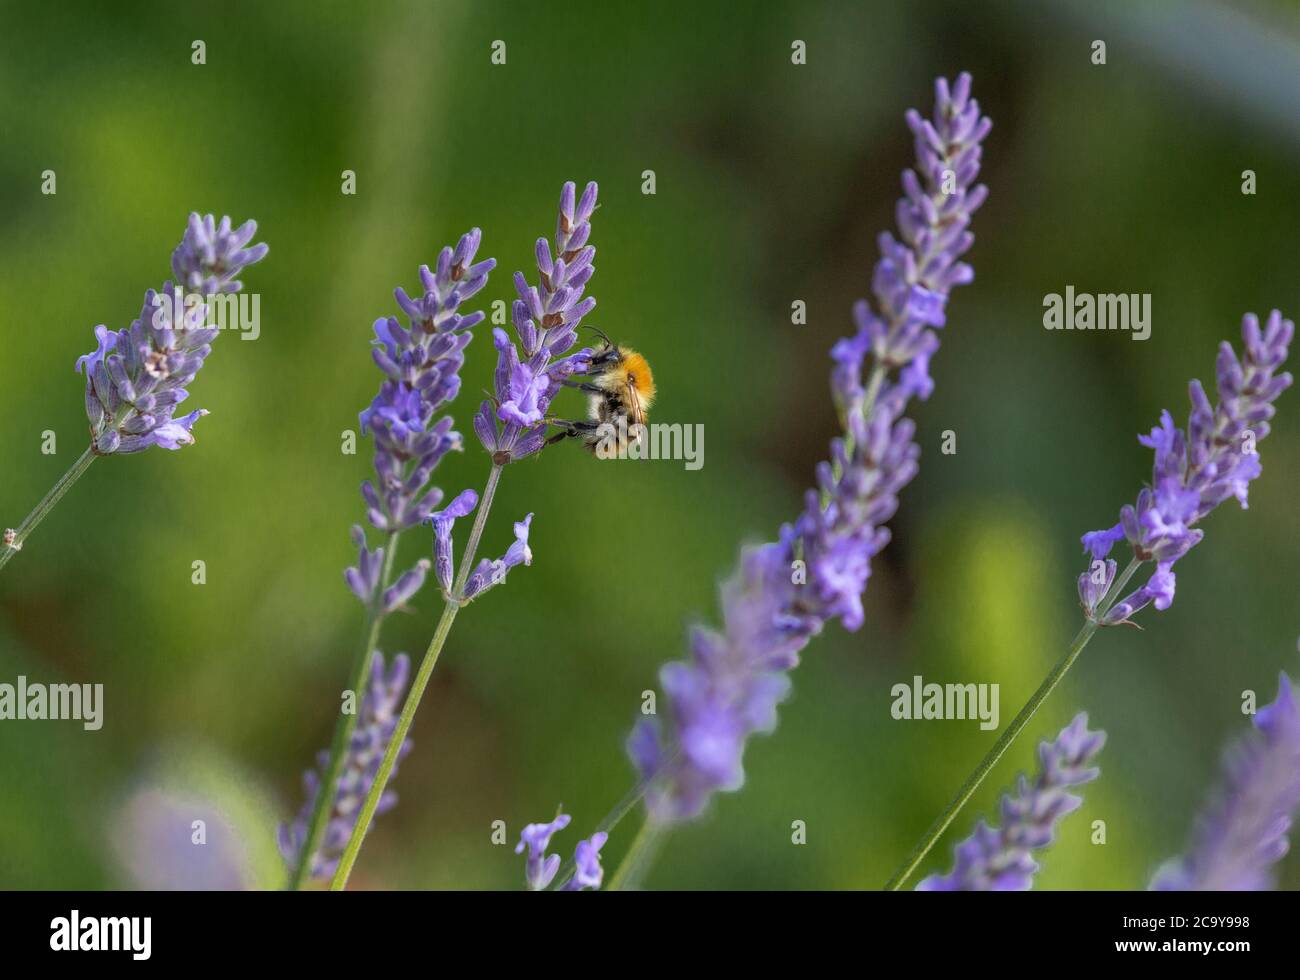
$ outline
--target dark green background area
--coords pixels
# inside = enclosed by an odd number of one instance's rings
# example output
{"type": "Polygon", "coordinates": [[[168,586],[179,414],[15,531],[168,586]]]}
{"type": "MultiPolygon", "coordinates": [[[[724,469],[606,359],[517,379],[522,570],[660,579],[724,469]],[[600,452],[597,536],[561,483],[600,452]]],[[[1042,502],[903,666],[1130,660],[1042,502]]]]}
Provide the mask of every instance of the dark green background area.
{"type": "MultiPolygon", "coordinates": [[[[1109,524],[1150,475],[1150,454],[1135,441],[1166,406],[1185,419],[1188,378],[1212,379],[1217,342],[1237,338],[1242,312],[1300,311],[1295,242],[1300,200],[1300,51],[1293,5],[991,3],[987,4],[368,4],[248,3],[0,6],[0,524],[15,525],[85,446],[82,388],[72,363],[94,345],[93,325],[127,326],[148,287],[160,285],[190,210],[256,218],[271,255],[243,278],[262,298],[260,340],[220,338],[185,407],[210,409],[193,448],[98,461],[0,576],[0,680],[104,683],[107,723],[93,734],[70,722],[0,724],[0,887],[131,887],[177,860],[134,815],[150,786],[193,812],[221,811],[250,886],[280,884],[273,827],[301,805],[300,772],[328,741],[363,619],[342,581],[370,454],[342,455],[339,442],[379,383],[367,350],[373,319],[398,312],[390,293],[472,224],[501,265],[480,300],[512,299],[511,272],[531,265],[535,237],[552,233],[560,183],[600,181],[593,323],[648,355],[660,384],[655,419],[705,425],[705,466],[600,464],[568,445],[506,471],[484,546],[498,555],[531,510],[534,562],[459,618],[413,729],[414,747],[395,783],[402,804],[378,821],[352,879],[356,887],[519,887],[522,862],[490,830],[549,818],[561,802],[576,819],[555,845],[567,854],[632,782],[621,744],[661,663],[684,653],[687,626],[716,617],[715,591],[743,542],[769,539],[795,513],[836,425],[827,390],[828,346],[849,330],[912,151],[902,111],[931,106],[933,76],[968,69],[994,128],[984,151],[989,200],[974,222],[976,283],[953,294],[931,401],[915,408],[923,457],[871,579],[863,630],[830,629],[808,648],[776,734],[750,743],[747,784],[666,842],[650,887],[878,888],[994,739],[971,721],[892,721],[889,688],[911,680],[999,683],[1005,724],[1064,650],[1078,624],[1079,534],[1109,524]],[[1042,297],[1065,289],[1152,293],[1153,337],[1044,331],[1042,297]],[[507,65],[489,64],[492,40],[507,41],[507,65]],[[793,300],[807,301],[808,325],[789,323],[793,300]],[[792,40],[807,41],[808,64],[790,64],[792,40]],[[39,193],[44,170],[57,171],[57,196],[39,193]],[[1089,62],[1095,38],[1108,42],[1106,66],[1089,62]],[[192,40],[206,41],[207,65],[190,64],[192,40]],[[938,452],[943,430],[957,432],[957,454],[938,452]],[[355,197],[339,193],[345,169],[358,173],[355,197]],[[57,433],[57,456],[40,454],[43,431],[57,433]],[[806,821],[807,844],[790,844],[793,820],[806,821]],[[1256,196],[1240,193],[1245,169],[1259,176],[1256,196]],[[194,560],[207,563],[207,585],[190,584],[194,560]],[[640,193],[644,169],[656,171],[657,194],[640,193]]],[[[1300,394],[1284,395],[1248,512],[1225,504],[1179,569],[1174,607],[1101,635],[925,865],[935,871],[1047,736],[1082,708],[1109,734],[1100,777],[1043,861],[1041,888],[1137,888],[1180,847],[1218,772],[1222,745],[1243,732],[1242,691],[1272,700],[1280,668],[1297,672],[1300,394]],[[1106,845],[1089,842],[1095,820],[1106,821],[1106,845]]],[[[423,651],[439,607],[431,588],[384,629],[385,650],[423,651]]],[[[495,363],[485,328],[470,346],[456,417],[462,432],[495,363]]],[[[473,439],[437,473],[448,493],[482,485],[489,463],[473,439]]],[[[610,868],[631,840],[631,821],[606,846],[610,868]]],[[[407,564],[431,547],[419,531],[402,541],[407,564]]],[[[1300,885],[1293,855],[1283,884],[1300,885]]]]}

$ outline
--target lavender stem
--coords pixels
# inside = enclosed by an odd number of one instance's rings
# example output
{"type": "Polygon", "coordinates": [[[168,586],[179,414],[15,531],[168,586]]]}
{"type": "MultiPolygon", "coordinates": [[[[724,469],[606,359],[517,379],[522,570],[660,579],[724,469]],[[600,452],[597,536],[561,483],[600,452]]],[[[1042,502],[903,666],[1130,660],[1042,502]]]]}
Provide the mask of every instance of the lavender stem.
{"type": "Polygon", "coordinates": [[[368,612],[364,646],[355,664],[348,689],[355,692],[356,712],[340,714],[330,751],[330,763],[316,797],[308,833],[288,886],[289,890],[300,890],[310,877],[311,857],[319,848],[328,823],[338,784],[356,727],[370,677],[373,657],[385,615],[382,600],[383,592],[390,586],[400,532],[390,530],[383,545],[385,556],[380,583],[368,612]]]}
{"type": "Polygon", "coordinates": [[[895,891],[899,890],[943,834],[998,762],[1072,666],[1097,630],[1101,621],[1143,561],[1134,557],[1112,585],[1095,616],[1089,618],[1076,636],[1067,653],[1052,670],[969,777],[945,810],[936,820],[886,885],[885,890],[895,891]]]}
{"type": "Polygon", "coordinates": [[[647,814],[646,818],[615,873],[607,886],[607,891],[634,890],[638,888],[653,860],[669,828],[666,824],[647,814]]]}
{"type": "Polygon", "coordinates": [[[463,602],[462,597],[503,469],[503,464],[494,462],[478,507],[476,516],[455,583],[445,602],[443,611],[427,650],[409,690],[397,724],[330,884],[330,890],[341,890],[345,888],[352,868],[388,782],[421,700],[456,616],[463,602]]]}
{"type": "MultiPolygon", "coordinates": [[[[597,826],[594,833],[611,833],[618,824],[645,796],[652,784],[662,776],[672,771],[680,757],[678,753],[673,753],[660,768],[644,777],[623,796],[597,826]]],[[[555,879],[554,890],[559,890],[573,875],[576,869],[576,861],[571,857],[560,870],[555,879]]]]}
{"type": "Polygon", "coordinates": [[[460,604],[473,563],[502,472],[504,464],[494,462],[481,499],[452,592],[448,603],[460,604]]]}
{"type": "Polygon", "coordinates": [[[25,540],[36,527],[83,474],[96,457],[92,443],[62,477],[58,480],[17,529],[5,532],[3,545],[0,545],[0,568],[4,567],[8,562],[22,547],[25,540]]]}

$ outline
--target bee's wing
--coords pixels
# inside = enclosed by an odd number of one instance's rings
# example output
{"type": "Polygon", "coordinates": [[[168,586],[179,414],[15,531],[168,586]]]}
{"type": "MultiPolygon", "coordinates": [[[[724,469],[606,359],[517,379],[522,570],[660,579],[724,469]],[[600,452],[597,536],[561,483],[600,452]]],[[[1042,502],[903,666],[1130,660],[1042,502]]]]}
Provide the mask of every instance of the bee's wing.
{"type": "Polygon", "coordinates": [[[634,383],[628,382],[625,386],[626,401],[629,411],[629,426],[645,424],[645,414],[634,383]]]}

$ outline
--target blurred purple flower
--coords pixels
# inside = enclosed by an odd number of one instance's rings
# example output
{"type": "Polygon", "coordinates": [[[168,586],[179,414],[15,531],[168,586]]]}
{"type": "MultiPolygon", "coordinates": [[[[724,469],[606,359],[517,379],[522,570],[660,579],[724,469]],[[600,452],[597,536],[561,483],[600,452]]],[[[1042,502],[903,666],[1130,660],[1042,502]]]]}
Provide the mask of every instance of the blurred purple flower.
{"type": "Polygon", "coordinates": [[[591,231],[590,218],[596,208],[597,184],[591,181],[577,200],[575,183],[566,181],[562,189],[553,252],[550,242],[539,237],[535,249],[538,285],[531,285],[522,271],[514,276],[517,297],[511,309],[518,344],[503,329],[494,329],[494,344],[499,353],[495,378],[495,401],[484,401],[474,421],[475,432],[486,449],[504,462],[520,459],[537,451],[544,444],[544,419],[552,399],[569,376],[586,368],[591,352],[585,348],[571,355],[580,321],[597,305],[594,297],[584,297],[585,286],[594,272],[595,247],[587,244],[591,231]]]}
{"type": "Polygon", "coordinates": [[[132,794],[115,818],[112,840],[114,854],[133,887],[145,890],[244,890],[252,886],[250,864],[241,835],[221,807],[200,796],[147,787],[132,794]],[[202,839],[196,839],[195,821],[202,821],[202,839]]]}
{"type": "Polygon", "coordinates": [[[358,565],[345,570],[345,580],[355,595],[368,605],[373,602],[380,586],[385,553],[383,547],[370,551],[367,546],[364,529],[358,525],[352,527],[352,539],[359,552],[358,565]]]}
{"type": "Polygon", "coordinates": [[[77,359],[76,369],[86,377],[85,405],[96,455],[138,453],[155,445],[172,451],[194,442],[193,425],[207,410],[198,410],[176,418],[176,407],[188,397],[187,387],[203,365],[220,330],[207,324],[207,306],[188,300],[186,291],[208,295],[237,292],[242,284],[233,278],[245,267],[261,260],[268,253],[266,244],[245,248],[257,229],[251,220],[233,232],[227,216],[216,226],[211,215],[202,218],[192,213],[185,235],[173,254],[172,265],[180,285],[167,281],[160,292],[147,291],[140,315],[127,329],[112,332],[102,325],[95,327],[97,349],[77,359]]]}
{"type": "Polygon", "coordinates": [[[1300,807],[1300,717],[1289,678],[1284,672],[1279,679],[1279,692],[1274,702],[1258,711],[1253,720],[1253,731],[1231,747],[1224,761],[1224,784],[1213,804],[1198,818],[1191,849],[1182,857],[1165,863],[1150,886],[1157,890],[1268,890],[1275,887],[1274,865],[1288,852],[1290,823],[1300,807]]]}
{"type": "Polygon", "coordinates": [[[700,813],[714,792],[736,790],[743,784],[743,750],[749,735],[773,730],[801,649],[834,618],[851,631],[863,625],[862,595],[870,573],[870,560],[890,540],[886,523],[897,509],[897,493],[917,472],[918,447],[911,441],[915,425],[902,415],[911,397],[928,397],[933,385],[928,372],[951,287],[973,280],[971,267],[958,260],[974,242],[967,225],[987,194],[983,185],[973,186],[980,166],[980,143],[992,126],[970,95],[970,76],[962,73],[950,91],[945,79],[937,79],[935,117],[931,122],[910,111],[906,119],[915,136],[918,172],[905,171],[897,215],[901,240],[882,234],[873,283],[875,306],[864,300],[856,306],[857,333],[834,344],[831,387],[846,432],[831,443],[830,460],[817,467],[819,491],[808,491],[805,510],[793,525],[784,525],[776,542],[742,550],[739,572],[722,588],[723,627],[720,632],[697,627],[690,636],[691,660],[666,664],[659,676],[672,710],[667,727],[654,718],[641,720],[628,739],[628,751],[649,786],[645,799],[656,820],[688,819],[700,813]],[[870,382],[863,384],[863,364],[869,353],[875,360],[870,382]]]}
{"type": "Polygon", "coordinates": [[[1022,773],[1015,794],[1004,794],[1001,803],[1002,828],[993,828],[979,820],[973,835],[955,848],[956,864],[949,875],[931,875],[917,885],[917,891],[1028,891],[1039,867],[1030,854],[1053,843],[1056,823],[1079,807],[1083,800],[1068,789],[1094,780],[1101,770],[1089,766],[1104,744],[1106,734],[1087,730],[1087,713],[1080,713],[1058,736],[1055,742],[1039,743],[1039,771],[1032,784],[1022,773]]]}
{"type": "Polygon", "coordinates": [[[382,599],[382,610],[386,614],[404,607],[406,602],[415,595],[422,586],[432,563],[429,559],[419,559],[411,569],[401,575],[395,583],[384,592],[382,599]]]}
{"type": "Polygon", "coordinates": [[[1101,620],[1106,626],[1124,622],[1151,602],[1160,611],[1171,606],[1175,592],[1173,565],[1203,538],[1203,531],[1193,526],[1231,496],[1245,509],[1249,484],[1261,471],[1256,444],[1267,436],[1275,409],[1272,403],[1293,381],[1290,373],[1276,373],[1286,359],[1295,326],[1274,309],[1263,329],[1253,313],[1243,317],[1244,358],[1240,359],[1229,343],[1221,343],[1216,369],[1219,404],[1212,406],[1199,380],[1190,382],[1191,411],[1186,432],[1175,426],[1168,410],[1161,413],[1160,424],[1138,441],[1155,452],[1152,485],[1139,493],[1136,505],[1125,505],[1115,526],[1083,535],[1082,542],[1094,562],[1105,558],[1119,540],[1128,540],[1137,559],[1156,561],[1156,567],[1146,584],[1117,602],[1101,620]]]}
{"type": "MultiPolygon", "coordinates": [[[[396,655],[386,672],[383,654],[376,650],[371,663],[371,678],[363,699],[320,849],[312,856],[309,872],[311,878],[327,878],[333,874],[351,835],[357,815],[373,783],[397,723],[408,680],[409,660],[405,654],[396,655]]],[[[280,824],[278,842],[282,856],[291,867],[297,862],[305,845],[322,774],[328,770],[330,759],[328,750],[318,755],[318,769],[308,770],[304,775],[306,799],[298,817],[290,824],[280,824]]],[[[390,790],[383,793],[375,815],[386,812],[396,805],[397,795],[390,790]]],[[[412,742],[408,739],[403,744],[397,758],[399,762],[409,752],[412,742]]]]}

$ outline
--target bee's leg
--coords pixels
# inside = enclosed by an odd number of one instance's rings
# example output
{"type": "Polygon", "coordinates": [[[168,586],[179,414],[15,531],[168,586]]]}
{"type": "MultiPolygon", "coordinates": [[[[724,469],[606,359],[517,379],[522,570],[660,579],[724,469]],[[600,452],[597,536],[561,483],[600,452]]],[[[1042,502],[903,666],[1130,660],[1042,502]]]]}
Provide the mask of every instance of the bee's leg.
{"type": "Polygon", "coordinates": [[[555,435],[545,441],[544,446],[550,446],[558,443],[568,438],[580,435],[576,430],[568,429],[563,429],[555,435]]]}
{"type": "Polygon", "coordinates": [[[621,360],[621,356],[616,348],[611,347],[594,355],[589,362],[590,366],[595,367],[602,367],[608,364],[617,363],[621,360]]]}
{"type": "Polygon", "coordinates": [[[574,434],[591,432],[599,428],[600,423],[589,420],[569,420],[551,417],[547,417],[542,420],[544,424],[555,426],[566,430],[574,434]]]}
{"type": "Polygon", "coordinates": [[[593,383],[589,382],[580,382],[567,380],[562,383],[566,386],[586,392],[597,394],[604,394],[606,390],[593,383]]]}
{"type": "Polygon", "coordinates": [[[589,434],[598,428],[598,423],[587,421],[574,421],[558,419],[545,419],[547,423],[561,429],[557,434],[547,439],[545,445],[549,446],[571,437],[576,437],[589,434]]]}

